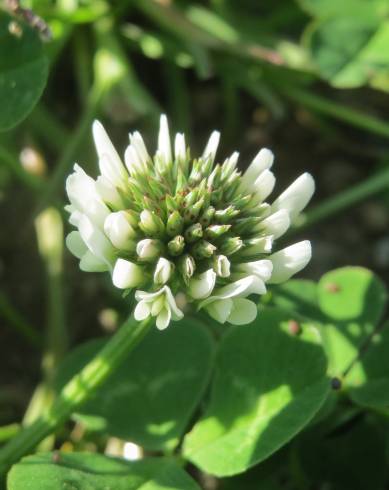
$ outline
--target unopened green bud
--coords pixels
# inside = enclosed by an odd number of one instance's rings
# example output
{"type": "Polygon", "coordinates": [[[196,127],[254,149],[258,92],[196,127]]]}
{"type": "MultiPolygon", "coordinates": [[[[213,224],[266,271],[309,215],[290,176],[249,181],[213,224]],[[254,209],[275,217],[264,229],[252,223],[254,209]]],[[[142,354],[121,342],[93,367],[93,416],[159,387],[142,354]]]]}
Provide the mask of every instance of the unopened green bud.
{"type": "Polygon", "coordinates": [[[200,223],[195,223],[187,229],[185,233],[185,237],[188,243],[191,243],[201,238],[202,238],[203,234],[202,225],[201,227],[200,223]]]}
{"type": "Polygon", "coordinates": [[[156,214],[156,213],[146,209],[140,213],[140,220],[139,227],[147,234],[154,236],[158,236],[163,234],[165,228],[163,223],[161,219],[156,214]]]}
{"type": "Polygon", "coordinates": [[[201,180],[202,176],[202,161],[200,160],[194,160],[192,165],[192,169],[189,178],[189,183],[192,185],[197,183],[201,180]]]}
{"type": "Polygon", "coordinates": [[[185,282],[187,283],[194,273],[196,268],[196,264],[195,261],[191,255],[187,254],[180,259],[178,266],[181,273],[183,277],[185,282]]]}
{"type": "Polygon", "coordinates": [[[211,194],[211,198],[210,202],[213,204],[217,205],[219,204],[221,199],[223,196],[223,189],[222,187],[216,188],[218,189],[213,188],[213,190],[211,194]]]}
{"type": "Polygon", "coordinates": [[[133,210],[129,209],[128,209],[124,211],[128,222],[134,229],[138,228],[139,224],[139,213],[133,210]]]}
{"type": "Polygon", "coordinates": [[[224,184],[225,193],[224,194],[226,200],[232,200],[235,195],[238,188],[240,184],[240,173],[236,171],[234,171],[227,180],[224,184]]]}
{"type": "Polygon", "coordinates": [[[184,200],[185,206],[186,207],[188,207],[194,204],[196,201],[198,193],[196,188],[196,190],[194,191],[192,191],[187,194],[184,200]]]}
{"type": "Polygon", "coordinates": [[[227,256],[231,255],[235,253],[242,248],[243,245],[243,241],[238,237],[232,237],[234,238],[229,238],[222,243],[220,247],[220,251],[225,255],[227,256]]]}
{"type": "Polygon", "coordinates": [[[206,228],[205,233],[205,237],[211,239],[215,239],[221,236],[225,233],[231,228],[231,224],[225,225],[211,225],[206,228]]]}
{"type": "Polygon", "coordinates": [[[221,180],[223,181],[227,180],[234,171],[236,167],[239,155],[239,153],[238,152],[234,152],[230,157],[226,159],[221,168],[221,180]]]}
{"type": "Polygon", "coordinates": [[[167,194],[165,198],[166,207],[168,212],[171,213],[177,210],[178,210],[178,205],[176,199],[175,199],[171,196],[167,194]]]}
{"type": "Polygon", "coordinates": [[[202,214],[200,218],[200,222],[205,226],[206,226],[211,223],[212,220],[215,214],[216,209],[212,206],[209,206],[202,214]]]}
{"type": "Polygon", "coordinates": [[[185,215],[185,221],[189,222],[192,221],[198,217],[202,208],[203,208],[204,203],[204,199],[202,198],[195,203],[191,206],[187,208],[185,215]]]}
{"type": "Polygon", "coordinates": [[[174,236],[181,233],[183,229],[184,223],[184,221],[182,217],[178,211],[174,211],[174,212],[170,214],[167,221],[166,230],[169,236],[174,236]]]}
{"type": "Polygon", "coordinates": [[[245,233],[250,233],[250,231],[253,231],[253,227],[257,225],[262,221],[262,217],[252,216],[254,217],[249,217],[245,218],[237,219],[234,224],[234,231],[240,234],[245,233]]]}
{"type": "Polygon", "coordinates": [[[233,200],[233,205],[240,209],[241,209],[244,207],[251,201],[252,197],[250,194],[249,195],[243,196],[237,196],[239,197],[233,200]]]}
{"type": "Polygon", "coordinates": [[[153,196],[155,199],[159,199],[163,197],[165,195],[164,188],[159,181],[158,181],[153,178],[148,178],[147,184],[152,192],[153,196]]]}
{"type": "Polygon", "coordinates": [[[207,241],[206,240],[202,240],[195,243],[192,248],[192,252],[194,257],[198,259],[209,258],[213,255],[216,249],[216,247],[207,241]]]}
{"type": "Polygon", "coordinates": [[[129,177],[129,189],[132,195],[132,197],[135,202],[142,203],[144,198],[144,191],[139,184],[135,178],[129,177]]]}
{"type": "Polygon", "coordinates": [[[239,210],[238,210],[233,206],[228,206],[228,207],[222,210],[217,210],[215,213],[215,218],[218,222],[223,223],[227,223],[232,219],[239,214],[239,210]]]}
{"type": "Polygon", "coordinates": [[[178,235],[169,241],[167,246],[169,251],[172,256],[177,256],[181,254],[185,246],[185,241],[183,236],[179,235],[178,235]]]}
{"type": "Polygon", "coordinates": [[[212,158],[208,158],[202,162],[201,171],[202,175],[208,175],[212,168],[214,159],[212,158]]]}
{"type": "Polygon", "coordinates": [[[177,177],[176,190],[175,188],[176,193],[183,189],[187,183],[187,179],[183,170],[180,166],[177,169],[177,177]]]}
{"type": "Polygon", "coordinates": [[[218,186],[220,182],[221,172],[221,168],[219,164],[217,165],[216,165],[214,169],[210,175],[207,180],[207,183],[208,187],[214,188],[218,187],[218,186]]]}
{"type": "Polygon", "coordinates": [[[205,179],[203,179],[200,183],[198,187],[198,196],[199,198],[203,197],[204,193],[205,193],[208,186],[207,185],[207,180],[205,179]]]}

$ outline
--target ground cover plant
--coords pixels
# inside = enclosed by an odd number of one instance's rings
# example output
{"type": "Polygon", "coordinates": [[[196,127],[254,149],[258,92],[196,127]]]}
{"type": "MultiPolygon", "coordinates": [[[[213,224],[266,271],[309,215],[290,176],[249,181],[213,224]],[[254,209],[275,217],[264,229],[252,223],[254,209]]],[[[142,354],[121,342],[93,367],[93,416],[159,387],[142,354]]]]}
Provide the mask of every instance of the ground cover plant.
{"type": "Polygon", "coordinates": [[[389,257],[388,166],[389,50],[388,3],[383,0],[281,0],[269,3],[253,1],[105,0],[4,0],[0,5],[0,193],[1,205],[0,316],[1,320],[0,451],[1,486],[12,490],[87,489],[213,490],[388,489],[389,326],[387,310],[389,257]]]}

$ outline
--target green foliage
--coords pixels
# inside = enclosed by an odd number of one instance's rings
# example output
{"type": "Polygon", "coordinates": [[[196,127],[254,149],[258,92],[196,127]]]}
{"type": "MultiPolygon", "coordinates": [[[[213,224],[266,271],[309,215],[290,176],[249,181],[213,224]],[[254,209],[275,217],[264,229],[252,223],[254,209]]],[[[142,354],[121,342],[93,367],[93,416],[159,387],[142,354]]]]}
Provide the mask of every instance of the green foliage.
{"type": "Polygon", "coordinates": [[[289,440],[307,424],[325,400],[329,389],[329,381],[326,375],[326,360],[317,329],[310,323],[301,323],[301,334],[295,337],[290,331],[291,313],[269,308],[263,312],[251,326],[230,329],[221,342],[209,406],[202,418],[185,438],[184,455],[206,472],[218,475],[232,475],[243,471],[266,458],[289,440]]]}
{"type": "Polygon", "coordinates": [[[374,87],[389,91],[389,56],[387,48],[389,37],[389,25],[387,21],[388,5],[384,0],[373,0],[368,2],[359,0],[347,0],[342,2],[317,0],[300,0],[301,5],[317,19],[307,28],[305,35],[305,42],[311,54],[312,60],[320,75],[334,86],[340,88],[351,88],[369,84],[374,87]]]}
{"type": "Polygon", "coordinates": [[[318,300],[321,311],[327,316],[327,322],[322,329],[323,341],[330,360],[330,371],[332,375],[340,377],[357,357],[360,349],[368,339],[381,318],[387,301],[387,291],[381,280],[376,277],[372,272],[366,269],[355,267],[346,267],[326,273],[318,283],[318,300]]]}
{"type": "MultiPolygon", "coordinates": [[[[92,428],[96,427],[118,437],[134,441],[149,450],[171,450],[176,446],[201,398],[208,381],[213,359],[213,348],[211,340],[206,330],[192,320],[186,319],[178,323],[172,324],[164,333],[154,329],[119,368],[107,384],[86,403],[76,418],[92,428]]],[[[94,340],[81,345],[68,355],[60,368],[57,380],[58,390],[86,364],[101,348],[105,341],[101,340],[94,340]]]]}
{"type": "Polygon", "coordinates": [[[356,403],[364,406],[381,409],[388,408],[389,402],[389,322],[386,322],[382,327],[378,333],[374,335],[365,353],[362,353],[361,357],[352,367],[347,377],[347,390],[352,400],[356,403]]]}
{"type": "Polygon", "coordinates": [[[46,57],[37,31],[23,23],[17,22],[0,10],[0,131],[10,129],[24,119],[33,108],[40,97],[46,84],[48,73],[48,61],[46,57]],[[11,33],[13,25],[15,32],[11,33]]]}
{"type": "Polygon", "coordinates": [[[177,465],[173,461],[162,459],[149,459],[131,463],[97,454],[81,453],[41,453],[23,459],[13,467],[8,476],[8,490],[15,490],[142,490],[200,490],[192,479],[177,465]]]}
{"type": "MultiPolygon", "coordinates": [[[[292,139],[302,129],[310,139],[316,131],[319,144],[311,144],[314,165],[307,169],[319,177],[319,186],[334,177],[327,160],[339,148],[339,162],[349,156],[362,182],[332,196],[295,226],[310,226],[389,188],[386,140],[389,136],[385,94],[370,89],[389,91],[389,0],[280,0],[277,5],[256,0],[156,1],[26,0],[21,7],[30,8],[51,28],[53,40],[43,44],[37,28],[26,24],[21,14],[7,12],[7,3],[0,5],[0,197],[6,201],[2,245],[6,251],[15,249],[7,241],[7,219],[27,230],[36,210],[55,203],[63,207],[63,180],[76,159],[95,168],[96,156],[90,149],[90,126],[94,118],[102,119],[123,149],[130,130],[143,129],[147,142],[152,142],[156,117],[162,111],[170,114],[174,129],[193,131],[195,151],[203,145],[202,131],[206,126],[222,129],[227,141],[243,141],[244,156],[249,155],[253,146],[277,141],[285,126],[292,120],[292,139]],[[26,145],[39,152],[43,171],[35,174],[17,158],[26,145]],[[14,186],[13,178],[34,194],[26,200],[22,188],[17,188],[17,198],[4,192],[14,186]],[[315,162],[315,146],[328,148],[328,156],[315,162]],[[382,172],[368,176],[374,158],[382,172]]],[[[384,318],[388,290],[371,270],[346,266],[327,273],[319,281],[294,279],[270,289],[270,304],[262,304],[255,324],[234,328],[210,324],[209,329],[192,318],[171,326],[165,332],[152,331],[101,390],[72,416],[82,440],[76,440],[71,423],[43,442],[46,448],[65,446],[77,452],[36,454],[17,463],[9,473],[9,490],[196,490],[199,486],[177,465],[190,464],[190,472],[201,483],[216,474],[219,490],[382,490],[388,486],[389,322],[384,318]],[[77,453],[86,448],[102,452],[112,436],[138,443],[147,451],[165,456],[131,463],[97,454],[77,453]]],[[[119,299],[96,285],[98,279],[78,277],[68,264],[48,285],[49,318],[47,350],[43,355],[45,389],[39,387],[28,409],[29,414],[47,407],[53,373],[57,370],[53,338],[64,349],[66,343],[54,326],[67,323],[63,316],[67,306],[71,338],[89,338],[87,325],[98,309],[119,299]],[[72,280],[70,301],[65,301],[57,284],[72,280]],[[74,297],[80,295],[85,312],[74,297]]],[[[35,317],[25,319],[18,309],[21,304],[28,315],[31,306],[22,304],[32,289],[40,292],[27,300],[43,304],[37,270],[31,256],[37,244],[28,242],[28,230],[21,237],[24,255],[16,260],[34,275],[33,287],[25,282],[24,270],[11,273],[10,291],[24,291],[18,298],[7,298],[7,283],[0,302],[0,314],[17,333],[41,349],[43,329],[38,337],[33,326],[41,324],[44,313],[40,307],[35,317]]],[[[40,366],[36,356],[31,363],[35,369],[15,383],[17,396],[4,387],[0,409],[2,444],[20,429],[19,422],[24,418],[20,401],[28,398],[40,366]]],[[[80,344],[65,357],[54,382],[57,391],[106,344],[105,338],[80,344]]],[[[4,343],[12,357],[7,371],[10,386],[19,375],[16,359],[22,356],[7,337],[4,343]]],[[[282,153],[300,163],[302,152],[287,140],[282,153]]],[[[312,269],[315,279],[324,272],[319,258],[312,269]]],[[[7,260],[2,263],[2,278],[7,278],[7,260]]],[[[339,250],[342,246],[342,233],[336,236],[339,250]]]]}
{"type": "Polygon", "coordinates": [[[350,427],[345,430],[335,431],[324,437],[313,431],[303,435],[298,443],[298,454],[301,464],[301,471],[306,477],[307,488],[319,480],[325,481],[331,490],[379,490],[384,488],[386,476],[385,445],[385,439],[374,421],[368,419],[359,421],[354,419],[350,423],[350,427]]]}
{"type": "Polygon", "coordinates": [[[386,288],[380,279],[369,270],[359,267],[343,267],[330,272],[324,275],[317,285],[312,281],[293,280],[276,288],[274,292],[274,303],[296,312],[305,317],[312,318],[320,322],[319,327],[323,339],[323,343],[329,362],[329,375],[341,378],[345,372],[358,357],[360,350],[365,344],[381,320],[387,301],[388,293],[386,288]]]}

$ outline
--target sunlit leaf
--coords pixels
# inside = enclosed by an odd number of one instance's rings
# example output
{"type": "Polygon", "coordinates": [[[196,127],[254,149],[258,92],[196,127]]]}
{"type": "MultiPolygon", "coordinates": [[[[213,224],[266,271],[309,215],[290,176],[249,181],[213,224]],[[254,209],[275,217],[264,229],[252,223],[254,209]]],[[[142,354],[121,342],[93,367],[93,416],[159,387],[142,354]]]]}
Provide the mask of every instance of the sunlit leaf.
{"type": "Polygon", "coordinates": [[[40,453],[23,459],[12,468],[8,476],[8,490],[199,490],[197,484],[178,466],[172,461],[161,459],[150,459],[130,463],[123,460],[107,457],[99,454],[85,453],[40,453]]]}
{"type": "Polygon", "coordinates": [[[294,320],[291,313],[276,309],[267,309],[258,316],[257,321],[251,325],[231,328],[222,341],[217,361],[217,368],[209,405],[203,417],[186,437],[184,443],[184,454],[187,458],[206,472],[220,476],[237,474],[266,458],[286,443],[309,422],[325,400],[329,389],[329,381],[326,376],[327,363],[318,332],[314,325],[306,322],[300,324],[300,334],[296,335],[290,331],[290,322],[294,320]]]}
{"type": "MultiPolygon", "coordinates": [[[[162,332],[154,329],[141,343],[111,377],[108,383],[91,398],[76,416],[86,424],[105,429],[108,433],[124,439],[132,440],[150,450],[170,449],[176,446],[198,403],[208,382],[213,358],[213,347],[209,336],[203,326],[197,324],[192,320],[186,320],[170,325],[168,329],[162,332]]],[[[99,350],[104,344],[105,340],[95,340],[77,347],[65,360],[61,367],[57,382],[58,389],[84,366],[99,350]]]]}

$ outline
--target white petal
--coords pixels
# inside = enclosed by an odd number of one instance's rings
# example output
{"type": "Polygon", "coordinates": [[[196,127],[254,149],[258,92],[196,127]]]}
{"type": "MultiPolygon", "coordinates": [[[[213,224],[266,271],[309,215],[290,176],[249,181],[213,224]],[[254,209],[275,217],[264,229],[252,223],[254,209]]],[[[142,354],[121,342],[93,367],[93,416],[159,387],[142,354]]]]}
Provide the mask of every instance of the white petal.
{"type": "Polygon", "coordinates": [[[101,197],[104,202],[108,204],[112,207],[120,209],[125,207],[123,200],[120,195],[116,188],[103,176],[99,176],[96,181],[96,189],[98,193],[101,197]]]}
{"type": "Polygon", "coordinates": [[[170,322],[171,318],[171,312],[170,308],[163,308],[161,312],[159,314],[156,321],[156,325],[159,330],[163,330],[167,328],[170,322]]]}
{"type": "Polygon", "coordinates": [[[269,280],[272,274],[273,266],[271,260],[264,259],[261,260],[239,264],[236,268],[238,271],[245,272],[251,275],[255,275],[262,279],[265,282],[269,280]]]}
{"type": "Polygon", "coordinates": [[[281,209],[275,212],[266,218],[253,229],[256,231],[262,231],[268,234],[273,236],[274,239],[278,238],[286,232],[290,225],[290,219],[288,211],[285,209],[281,209]]]}
{"type": "Polygon", "coordinates": [[[274,188],[276,180],[274,175],[271,171],[267,169],[261,173],[254,183],[254,184],[251,190],[254,194],[256,199],[262,202],[270,195],[274,188]]]}
{"type": "Polygon", "coordinates": [[[170,261],[165,258],[161,257],[158,261],[156,267],[153,278],[155,284],[160,284],[162,285],[166,283],[170,278],[173,271],[173,265],[170,261]]]}
{"type": "Polygon", "coordinates": [[[144,276],[142,268],[135,264],[127,260],[119,258],[116,262],[113,270],[112,279],[114,285],[119,288],[124,289],[136,287],[143,282],[144,276]]]}
{"type": "Polygon", "coordinates": [[[125,211],[120,211],[109,214],[105,220],[104,225],[104,229],[105,233],[115,247],[121,250],[127,250],[131,251],[135,250],[135,244],[133,240],[136,236],[135,232],[127,220],[125,211]]]}
{"type": "Polygon", "coordinates": [[[134,311],[134,316],[135,320],[140,321],[141,321],[147,318],[151,313],[151,308],[150,304],[144,301],[140,301],[136,306],[135,310],[134,311]]]}
{"type": "Polygon", "coordinates": [[[213,302],[206,307],[208,314],[214,319],[220,323],[224,324],[227,320],[230,314],[233,307],[233,303],[232,299],[226,299],[224,300],[218,300],[213,302]]]}
{"type": "Polygon", "coordinates": [[[256,239],[255,238],[255,243],[247,247],[243,248],[243,249],[240,253],[244,256],[248,256],[260,254],[265,253],[269,253],[272,251],[273,241],[273,236],[266,236],[268,237],[263,237],[256,239]]]}
{"type": "Polygon", "coordinates": [[[227,320],[230,323],[236,325],[245,325],[251,323],[256,317],[258,312],[257,305],[253,302],[247,299],[243,298],[233,298],[233,306],[230,314],[227,320]]]}
{"type": "Polygon", "coordinates": [[[249,166],[242,177],[241,184],[241,189],[244,190],[250,189],[252,187],[252,183],[255,182],[259,175],[265,170],[270,168],[273,164],[274,156],[272,152],[266,148],[262,148],[259,152],[249,166]]]}
{"type": "Polygon", "coordinates": [[[177,132],[175,139],[175,159],[179,161],[185,161],[186,157],[186,151],[185,138],[184,134],[178,133],[177,132]]]}
{"type": "Polygon", "coordinates": [[[189,281],[189,285],[188,289],[191,296],[195,299],[204,299],[210,295],[215,285],[216,279],[216,274],[213,269],[209,269],[203,273],[194,277],[189,281]]]}
{"type": "Polygon", "coordinates": [[[76,164],[74,167],[74,172],[67,177],[66,184],[66,189],[70,202],[76,209],[89,217],[93,220],[93,222],[101,226],[103,225],[105,218],[109,213],[109,209],[104,203],[96,188],[96,182],[83,171],[83,169],[76,164]]]}
{"type": "Polygon", "coordinates": [[[143,164],[135,149],[134,149],[132,145],[130,145],[126,148],[124,157],[125,161],[125,164],[131,176],[135,176],[140,173],[142,173],[144,169],[143,164]]]}
{"type": "Polygon", "coordinates": [[[99,166],[101,174],[104,177],[115,187],[124,187],[128,175],[124,167],[120,161],[120,166],[114,163],[109,155],[103,154],[99,159],[99,166]]]}
{"type": "Polygon", "coordinates": [[[135,295],[136,300],[150,305],[149,310],[151,313],[155,302],[159,302],[162,297],[165,304],[163,310],[154,309],[154,313],[161,311],[158,315],[159,317],[164,309],[169,311],[163,314],[159,323],[157,317],[157,322],[161,326],[165,325],[163,328],[166,328],[165,321],[166,323],[167,319],[170,323],[170,318],[177,320],[182,319],[184,315],[182,311],[178,308],[173,295],[169,287],[165,286],[158,291],[154,293],[150,293],[143,291],[136,290],[135,295]]]}
{"type": "Polygon", "coordinates": [[[211,135],[203,153],[202,157],[204,160],[209,159],[213,160],[214,161],[219,142],[220,138],[220,133],[217,131],[213,131],[211,135]]]}
{"type": "Polygon", "coordinates": [[[161,115],[160,122],[160,127],[158,139],[158,152],[162,157],[165,164],[168,164],[172,159],[171,146],[170,137],[167,118],[166,115],[161,115]]]}
{"type": "Polygon", "coordinates": [[[79,227],[79,231],[82,238],[88,248],[94,255],[111,267],[114,259],[114,249],[109,241],[105,236],[92,222],[87,216],[83,215],[80,220],[79,227]]]}
{"type": "Polygon", "coordinates": [[[88,250],[83,256],[80,261],[79,266],[82,271],[89,272],[103,272],[109,270],[108,264],[97,257],[92,253],[88,250]]]}
{"type": "Polygon", "coordinates": [[[171,311],[173,320],[180,320],[184,316],[183,312],[179,309],[177,305],[174,297],[172,293],[170,288],[167,286],[165,286],[164,289],[166,297],[166,299],[171,311]]]}
{"type": "Polygon", "coordinates": [[[159,295],[158,298],[155,299],[153,303],[149,303],[152,305],[151,308],[151,314],[152,316],[156,316],[165,308],[165,304],[166,300],[165,301],[165,297],[162,293],[162,295],[159,295]]]}
{"type": "Polygon", "coordinates": [[[130,136],[130,141],[131,145],[134,149],[139,159],[142,163],[144,165],[148,164],[147,163],[150,159],[150,157],[148,153],[142,137],[140,133],[136,132],[131,135],[130,136]]]}
{"type": "Polygon", "coordinates": [[[310,200],[315,190],[315,183],[313,177],[308,173],[304,173],[293,182],[276,200],[272,205],[272,209],[276,211],[281,209],[285,209],[289,212],[292,223],[301,211],[303,210],[310,200]]]}
{"type": "Polygon", "coordinates": [[[164,287],[162,289],[156,292],[152,293],[146,292],[147,291],[137,290],[135,293],[135,299],[138,301],[144,301],[148,303],[152,303],[157,297],[161,295],[162,294],[160,293],[164,291],[164,287]]]}
{"type": "Polygon", "coordinates": [[[83,241],[79,232],[77,231],[72,231],[67,235],[66,240],[66,245],[70,252],[75,256],[80,259],[81,259],[88,249],[84,242],[83,241]]]}
{"type": "Polygon", "coordinates": [[[277,284],[287,280],[293,275],[300,271],[307,265],[311,258],[312,253],[311,249],[311,245],[309,241],[305,240],[290,246],[274,254],[269,257],[273,264],[273,269],[272,276],[269,282],[277,284]]]}
{"type": "Polygon", "coordinates": [[[238,280],[223,287],[214,290],[214,295],[211,296],[204,300],[200,304],[200,308],[204,307],[213,302],[217,300],[224,300],[228,298],[241,297],[246,297],[252,294],[266,294],[266,288],[263,280],[256,276],[252,275],[238,280]]]}
{"type": "MultiPolygon", "coordinates": [[[[115,175],[121,178],[126,178],[126,173],[121,160],[115,148],[102,125],[99,121],[95,120],[92,127],[93,134],[96,150],[100,161],[104,156],[108,157],[109,161],[110,168],[109,173],[111,175],[115,175]]],[[[103,171],[102,167],[100,165],[100,169],[103,176],[109,177],[103,171]]],[[[105,161],[104,164],[108,164],[105,161]]]]}
{"type": "Polygon", "coordinates": [[[74,226],[78,227],[81,219],[83,215],[80,211],[73,211],[69,217],[69,223],[74,226]]]}

